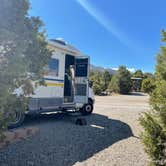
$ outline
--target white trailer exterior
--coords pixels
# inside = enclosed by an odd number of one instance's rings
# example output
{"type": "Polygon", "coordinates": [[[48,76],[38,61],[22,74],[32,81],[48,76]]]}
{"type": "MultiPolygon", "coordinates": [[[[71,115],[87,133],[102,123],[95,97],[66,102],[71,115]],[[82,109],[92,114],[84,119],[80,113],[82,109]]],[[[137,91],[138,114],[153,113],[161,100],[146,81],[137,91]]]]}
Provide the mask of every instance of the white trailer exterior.
{"type": "MultiPolygon", "coordinates": [[[[47,86],[39,86],[35,88],[34,93],[31,98],[28,111],[25,113],[29,114],[56,111],[60,111],[77,110],[81,111],[85,115],[89,114],[93,111],[94,95],[92,90],[89,86],[88,75],[89,77],[89,57],[84,55],[78,50],[72,46],[63,41],[58,39],[48,41],[50,49],[52,49],[53,53],[48,65],[44,67],[45,71],[43,78],[47,86]]],[[[21,123],[14,123],[13,127],[17,126],[21,123]]]]}

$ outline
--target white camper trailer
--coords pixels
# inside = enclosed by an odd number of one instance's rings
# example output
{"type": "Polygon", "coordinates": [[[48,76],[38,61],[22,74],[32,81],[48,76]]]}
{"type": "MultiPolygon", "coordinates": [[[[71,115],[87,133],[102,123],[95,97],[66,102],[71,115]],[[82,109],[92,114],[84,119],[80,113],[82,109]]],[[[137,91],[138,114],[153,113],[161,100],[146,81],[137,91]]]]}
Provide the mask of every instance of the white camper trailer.
{"type": "MultiPolygon", "coordinates": [[[[49,40],[49,47],[53,50],[53,54],[48,64],[45,68],[45,74],[42,78],[45,80],[46,86],[39,86],[35,89],[34,93],[31,97],[30,103],[29,104],[29,108],[26,114],[40,113],[60,111],[67,111],[71,110],[80,111],[83,115],[87,115],[92,113],[93,109],[94,99],[94,95],[92,90],[89,84],[88,78],[89,74],[89,57],[84,55],[78,50],[65,42],[65,41],[59,39],[49,40]]],[[[20,125],[23,121],[25,115],[21,113],[17,113],[15,121],[11,123],[11,127],[16,127],[20,125]]]]}

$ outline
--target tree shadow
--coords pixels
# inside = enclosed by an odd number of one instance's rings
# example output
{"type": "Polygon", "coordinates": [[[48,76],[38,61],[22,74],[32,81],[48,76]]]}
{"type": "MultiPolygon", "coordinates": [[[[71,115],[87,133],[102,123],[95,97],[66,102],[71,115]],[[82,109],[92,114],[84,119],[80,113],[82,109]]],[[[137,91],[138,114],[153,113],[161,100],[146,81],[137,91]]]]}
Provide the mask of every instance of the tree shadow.
{"type": "MultiPolygon", "coordinates": [[[[63,114],[51,114],[49,115],[42,115],[35,117],[29,117],[25,119],[24,127],[29,126],[37,126],[40,128],[40,132],[36,135],[31,138],[30,141],[25,140],[21,141],[14,145],[12,145],[3,150],[2,153],[5,153],[9,161],[15,161],[17,165],[26,165],[29,160],[35,163],[33,165],[47,166],[45,165],[54,166],[72,166],[77,162],[81,162],[91,157],[95,154],[101,151],[115,143],[121,140],[126,139],[134,135],[129,125],[121,121],[113,119],[110,119],[106,116],[98,114],[93,114],[90,116],[84,117],[87,121],[87,125],[83,126],[75,125],[75,121],[79,116],[70,116],[63,114]],[[9,151],[14,151],[12,154],[7,152],[9,151]],[[19,157],[22,159],[16,162],[19,157]]],[[[0,166],[2,161],[7,162],[1,158],[0,161],[0,166]]]]}

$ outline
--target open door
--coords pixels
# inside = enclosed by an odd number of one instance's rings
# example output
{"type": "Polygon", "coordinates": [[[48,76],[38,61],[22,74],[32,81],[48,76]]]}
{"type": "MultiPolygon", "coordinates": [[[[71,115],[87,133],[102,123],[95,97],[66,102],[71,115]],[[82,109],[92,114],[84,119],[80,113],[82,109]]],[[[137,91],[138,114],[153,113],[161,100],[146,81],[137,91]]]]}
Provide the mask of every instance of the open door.
{"type": "Polygon", "coordinates": [[[64,89],[64,103],[74,103],[74,83],[73,76],[71,68],[72,70],[72,68],[75,64],[75,57],[71,55],[68,55],[68,53],[65,57],[65,74],[64,89]]]}
{"type": "Polygon", "coordinates": [[[84,103],[82,104],[88,103],[88,84],[89,68],[89,58],[87,57],[75,57],[75,82],[74,80],[75,84],[75,94],[74,92],[75,98],[75,103],[84,103]]]}

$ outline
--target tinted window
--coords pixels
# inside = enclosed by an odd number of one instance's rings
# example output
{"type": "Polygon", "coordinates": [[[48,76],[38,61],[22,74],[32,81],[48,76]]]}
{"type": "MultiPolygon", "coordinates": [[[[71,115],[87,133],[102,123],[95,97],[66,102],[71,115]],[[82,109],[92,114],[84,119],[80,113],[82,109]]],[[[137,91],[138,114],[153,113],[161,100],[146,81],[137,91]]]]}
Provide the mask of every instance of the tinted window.
{"type": "Polygon", "coordinates": [[[48,74],[49,75],[54,76],[58,76],[59,70],[59,60],[57,59],[52,59],[54,58],[50,59],[50,60],[48,64],[48,71],[49,69],[48,74]]]}
{"type": "Polygon", "coordinates": [[[76,64],[76,74],[75,72],[76,77],[87,77],[88,73],[88,64],[76,64]]]}
{"type": "Polygon", "coordinates": [[[87,77],[88,73],[88,58],[82,58],[84,59],[79,58],[81,59],[76,59],[75,64],[76,62],[76,67],[75,76],[78,77],[87,77]]]}

